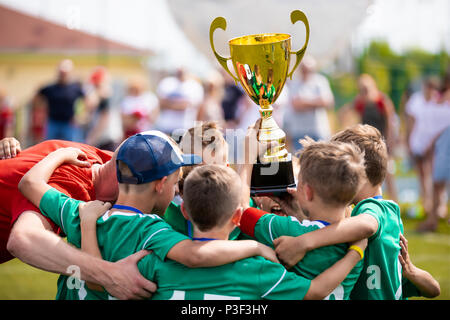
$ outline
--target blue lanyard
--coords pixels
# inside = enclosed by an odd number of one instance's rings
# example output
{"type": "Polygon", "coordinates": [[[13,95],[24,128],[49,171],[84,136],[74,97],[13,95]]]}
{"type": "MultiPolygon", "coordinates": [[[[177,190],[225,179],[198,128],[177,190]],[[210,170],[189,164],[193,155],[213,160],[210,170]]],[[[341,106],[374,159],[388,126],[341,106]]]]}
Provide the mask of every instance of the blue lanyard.
{"type": "Polygon", "coordinates": [[[188,237],[192,239],[192,240],[199,241],[207,241],[216,240],[218,239],[212,238],[200,238],[192,237],[192,225],[190,221],[191,220],[187,220],[188,232],[188,237]]]}
{"type": "Polygon", "coordinates": [[[376,196],[372,197],[375,199],[383,199],[382,195],[378,195],[376,196]]]}
{"type": "Polygon", "coordinates": [[[320,222],[326,226],[330,225],[331,224],[327,222],[322,220],[313,220],[316,221],[320,222]]]}
{"type": "Polygon", "coordinates": [[[118,209],[131,211],[136,213],[143,214],[140,210],[134,207],[123,205],[117,205],[117,204],[113,206],[112,209],[118,209]]]}

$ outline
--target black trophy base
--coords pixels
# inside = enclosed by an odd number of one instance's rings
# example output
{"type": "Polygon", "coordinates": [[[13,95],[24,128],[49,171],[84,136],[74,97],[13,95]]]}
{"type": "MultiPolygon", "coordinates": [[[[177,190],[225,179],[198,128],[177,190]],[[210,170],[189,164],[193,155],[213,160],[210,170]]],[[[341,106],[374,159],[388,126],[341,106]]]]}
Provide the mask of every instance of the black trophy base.
{"type": "Polygon", "coordinates": [[[289,160],[276,163],[276,164],[271,163],[265,164],[258,162],[254,164],[251,179],[250,192],[251,196],[276,196],[287,192],[287,188],[291,188],[296,187],[291,157],[289,157],[289,160]]]}

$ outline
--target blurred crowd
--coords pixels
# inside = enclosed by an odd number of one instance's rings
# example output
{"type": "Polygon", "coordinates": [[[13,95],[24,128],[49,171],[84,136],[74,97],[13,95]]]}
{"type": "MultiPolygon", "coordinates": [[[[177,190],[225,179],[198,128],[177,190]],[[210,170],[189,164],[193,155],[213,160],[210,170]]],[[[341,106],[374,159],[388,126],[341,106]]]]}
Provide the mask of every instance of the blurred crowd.
{"type": "MultiPolygon", "coordinates": [[[[112,100],[112,80],[106,67],[96,67],[86,80],[75,79],[75,66],[71,60],[65,59],[58,64],[55,80],[39,89],[31,101],[28,128],[29,145],[48,139],[59,139],[83,142],[103,149],[114,150],[123,139],[142,131],[156,129],[178,138],[197,121],[215,121],[224,129],[245,129],[260,116],[257,107],[227,73],[222,70],[213,71],[203,79],[199,79],[180,66],[174,73],[161,78],[151,90],[143,79],[130,78],[118,103],[112,100]]],[[[316,140],[329,138],[334,132],[354,123],[371,124],[385,136],[391,159],[385,186],[390,199],[398,201],[394,173],[396,149],[403,148],[407,150],[418,176],[422,203],[427,218],[419,227],[420,231],[436,231],[438,220],[447,216],[448,211],[446,186],[450,180],[450,71],[442,78],[431,76],[423,80],[421,90],[405,94],[404,102],[397,110],[388,95],[380,91],[374,78],[366,73],[358,77],[358,92],[352,101],[343,106],[336,106],[332,90],[326,77],[318,72],[317,63],[313,57],[306,55],[292,81],[287,81],[281,94],[275,103],[273,115],[278,125],[286,132],[288,149],[293,153],[301,148],[299,139],[308,136],[316,140]]],[[[14,102],[0,87],[0,138],[15,135],[14,102]]]]}

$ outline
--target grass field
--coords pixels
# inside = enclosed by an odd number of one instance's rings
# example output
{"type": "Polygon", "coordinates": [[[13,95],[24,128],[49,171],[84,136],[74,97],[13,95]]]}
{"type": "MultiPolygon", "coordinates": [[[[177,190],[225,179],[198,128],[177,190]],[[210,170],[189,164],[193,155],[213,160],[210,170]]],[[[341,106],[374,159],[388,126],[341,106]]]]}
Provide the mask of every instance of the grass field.
{"type": "MultiPolygon", "coordinates": [[[[439,228],[437,233],[429,234],[418,234],[414,230],[419,221],[411,219],[404,219],[405,231],[406,236],[409,242],[409,248],[411,259],[415,265],[428,271],[439,281],[441,288],[441,295],[435,299],[450,300],[450,227],[445,221],[441,221],[439,228]]],[[[29,266],[16,259],[1,265],[0,266],[0,300],[11,299],[54,299],[56,292],[56,285],[57,275],[45,272],[29,266]]]]}

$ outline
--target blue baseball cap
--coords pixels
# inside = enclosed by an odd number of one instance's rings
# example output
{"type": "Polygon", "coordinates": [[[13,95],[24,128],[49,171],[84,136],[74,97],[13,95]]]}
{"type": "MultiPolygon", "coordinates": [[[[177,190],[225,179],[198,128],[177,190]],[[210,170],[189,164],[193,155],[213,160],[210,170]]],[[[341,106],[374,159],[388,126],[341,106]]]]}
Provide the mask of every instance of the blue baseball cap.
{"type": "Polygon", "coordinates": [[[142,184],[151,182],[162,178],[171,174],[181,167],[199,164],[203,161],[200,156],[192,154],[183,154],[177,145],[166,135],[160,131],[152,130],[136,134],[128,138],[121,146],[118,152],[116,161],[122,161],[128,166],[132,173],[133,177],[122,177],[121,173],[117,164],[117,177],[119,183],[134,184],[142,184]]]}

